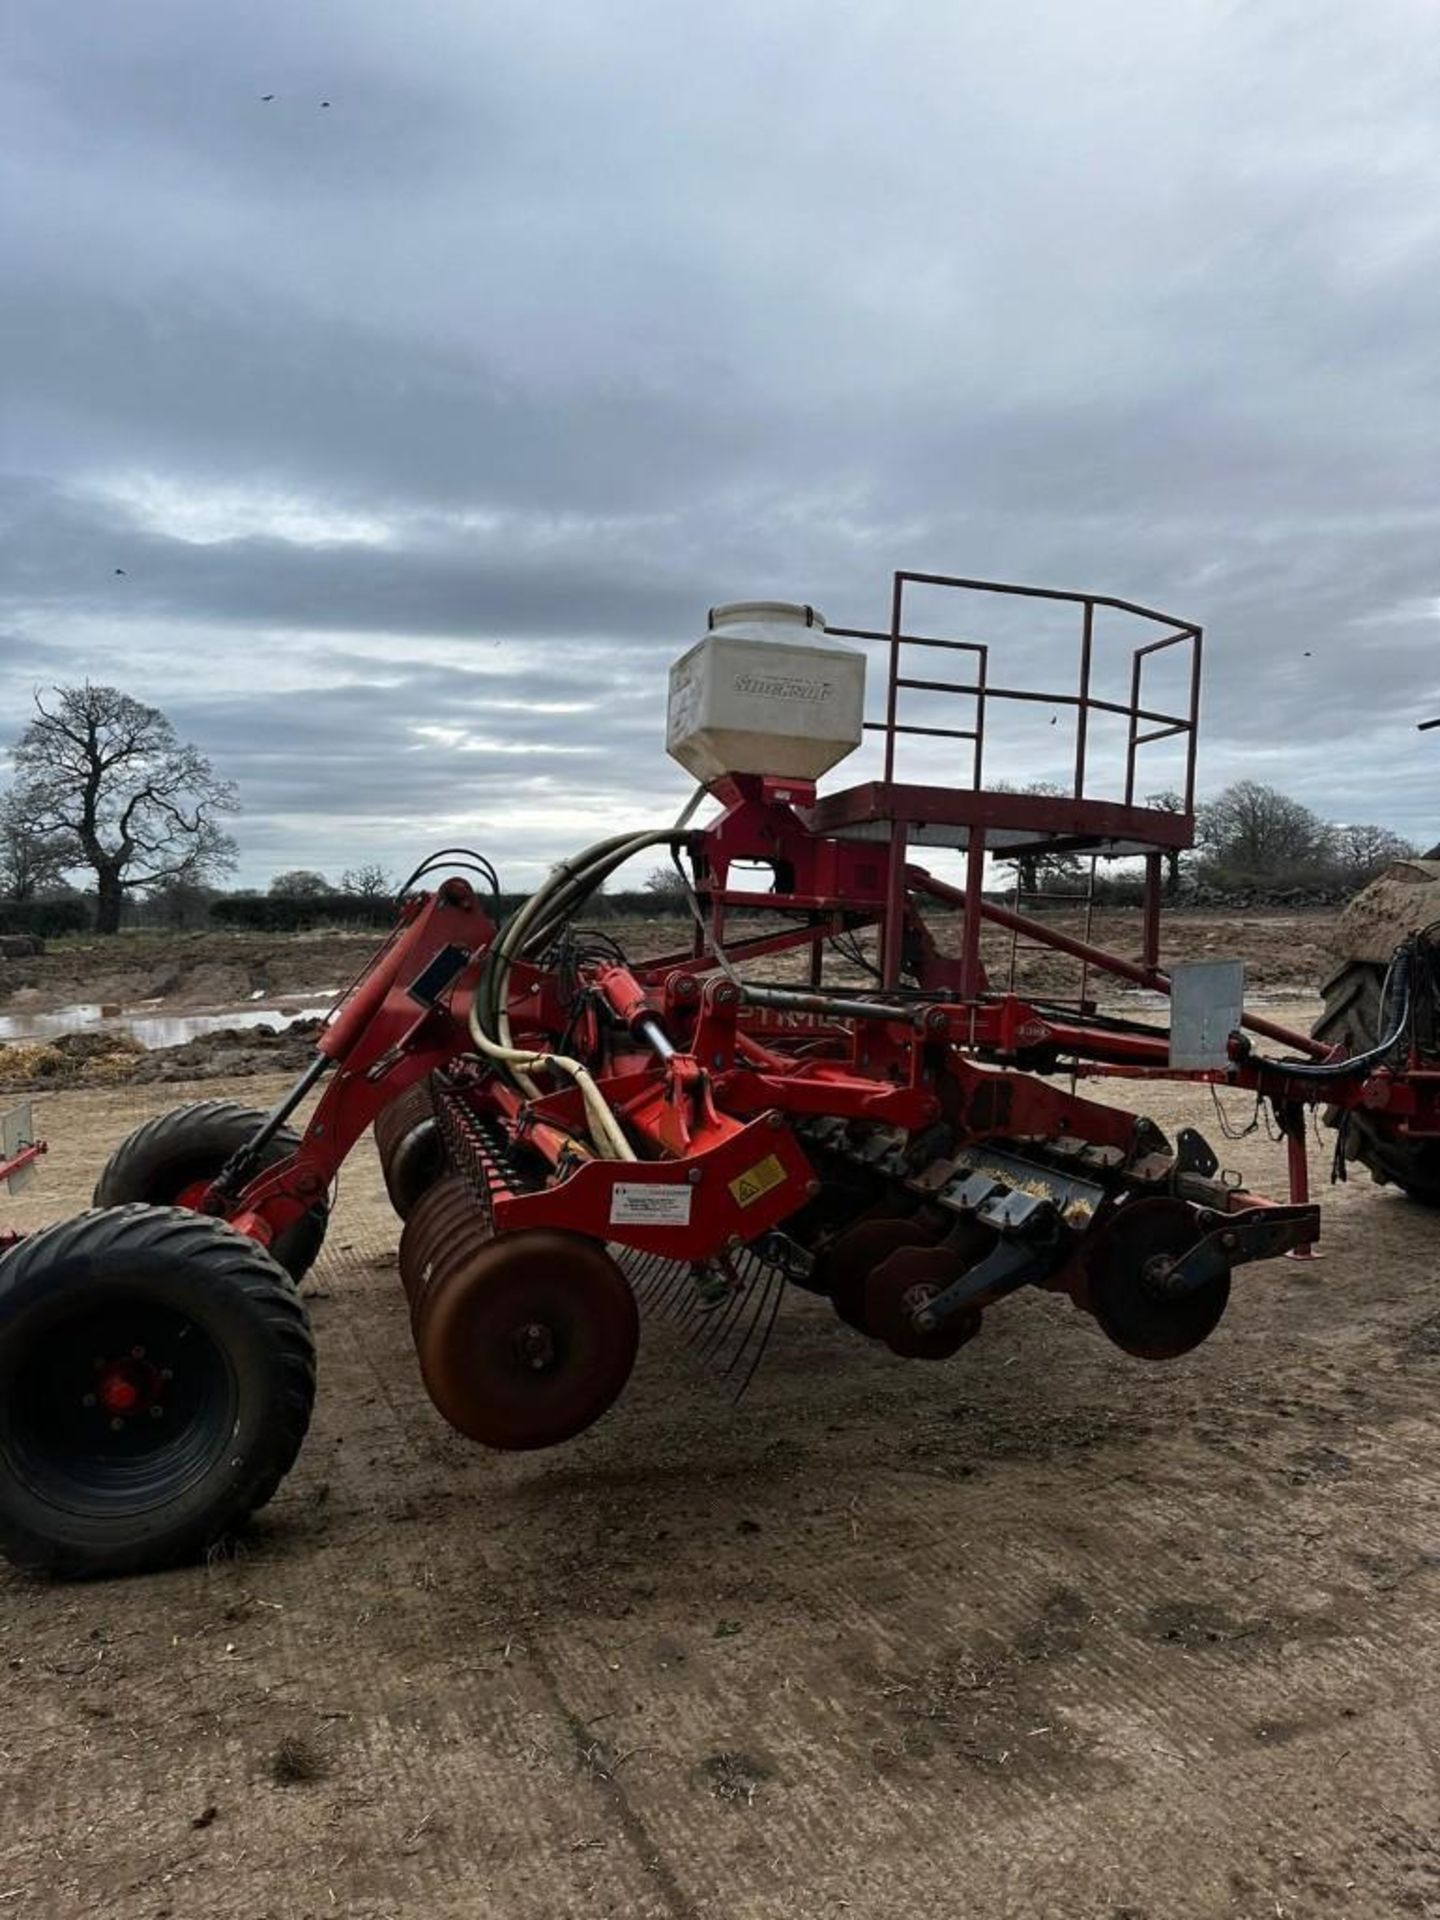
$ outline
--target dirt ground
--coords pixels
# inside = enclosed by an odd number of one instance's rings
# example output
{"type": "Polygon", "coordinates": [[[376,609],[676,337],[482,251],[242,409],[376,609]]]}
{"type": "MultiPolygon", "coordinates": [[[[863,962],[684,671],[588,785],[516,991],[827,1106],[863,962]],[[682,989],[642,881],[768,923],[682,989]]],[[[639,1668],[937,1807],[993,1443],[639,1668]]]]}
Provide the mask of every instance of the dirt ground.
{"type": "Polygon", "coordinates": [[[0,961],[0,1009],[13,1013],[38,1012],[73,1003],[113,1003],[127,1006],[158,1000],[168,1009],[219,1007],[248,1000],[252,994],[301,995],[318,988],[338,989],[355,975],[379,942],[379,934],[326,932],[273,935],[222,932],[189,933],[144,932],[110,937],[67,937],[50,941],[41,956],[0,961]]]}
{"type": "MultiPolygon", "coordinates": [[[[327,998],[315,990],[352,979],[375,950],[374,937],[339,934],[267,936],[241,934],[164,936],[144,934],[103,941],[62,941],[37,958],[0,963],[0,1013],[22,1018],[82,1006],[170,1015],[254,1010],[254,995],[275,1009],[275,1025],[205,1031],[181,1044],[148,1050],[113,1020],[61,1034],[0,1041],[0,1092],[181,1081],[301,1070],[312,1049],[313,1020],[285,1026],[307,998],[323,1006],[327,998]]],[[[1198,912],[1171,915],[1164,924],[1163,962],[1245,955],[1251,997],[1273,998],[1277,992],[1312,992],[1332,968],[1327,946],[1335,923],[1329,912],[1260,912],[1241,918],[1198,912]]],[[[1135,996],[1102,975],[1083,975],[1077,961],[986,927],[983,956],[993,984],[1026,990],[1072,997],[1084,989],[1107,1006],[1135,1012],[1135,996]]],[[[688,948],[688,922],[661,917],[607,922],[636,960],[688,948]]],[[[1138,958],[1139,920],[1135,911],[1098,913],[1088,930],[1080,912],[1052,914],[1052,924],[1138,958]]],[[[808,959],[789,953],[761,958],[748,969],[758,978],[803,982],[808,959]]],[[[867,974],[833,951],[828,957],[827,979],[840,984],[868,985],[867,974]]],[[[931,923],[942,951],[959,950],[956,916],[940,914],[931,923]]],[[[740,931],[771,931],[779,922],[764,920],[740,931]]],[[[873,935],[860,938],[874,959],[873,935]]]]}
{"type": "MultiPolygon", "coordinates": [[[[234,1558],[144,1581],[55,1588],[0,1573],[0,1916],[108,1914],[115,1920],[461,1920],[613,1915],[712,1920],[852,1915],[861,1920],[1213,1920],[1440,1914],[1440,1517],[1436,1220],[1365,1181],[1326,1190],[1325,1260],[1247,1268],[1217,1336],[1188,1360],[1150,1367],[1119,1354],[1063,1303],[1037,1294],[995,1308],[979,1341],[938,1367],[900,1361],[860,1339],[811,1297],[793,1293],[751,1394],[736,1412],[654,1325],[627,1396],[591,1433],[550,1455],[487,1455],[454,1436],[424,1398],[392,1262],[396,1232],[368,1144],[348,1169],[326,1252],[307,1289],[322,1361],[318,1416],[297,1468],[234,1558]]],[[[151,1086],[44,1094],[39,1114],[54,1143],[41,1179],[6,1215],[29,1227],[83,1204],[99,1160],[128,1127],[188,1091],[151,1086]]],[[[1217,1134],[1207,1093],[1151,1087],[1149,1111],[1217,1134]]],[[[1258,1132],[1221,1149],[1256,1184],[1279,1185],[1281,1153],[1258,1132]]],[[[264,1101],[282,1082],[250,1078],[232,1091],[264,1101]]]]}
{"type": "MultiPolygon", "coordinates": [[[[160,1001],[167,1010],[237,1006],[256,994],[293,997],[348,982],[374,951],[379,935],[318,932],[310,934],[152,933],[54,941],[40,957],[0,961],[0,1011],[38,1012],[79,1002],[131,1005],[160,1001]]],[[[1252,986],[1313,991],[1328,965],[1324,947],[1335,917],[1328,909],[1287,911],[1256,909],[1240,914],[1171,911],[1163,923],[1165,961],[1244,954],[1252,986]]],[[[601,922],[640,958],[689,945],[690,922],[674,915],[601,922]]],[[[1096,943],[1124,954],[1138,951],[1140,921],[1137,910],[1096,910],[1091,933],[1096,943]]],[[[985,957],[999,985],[1007,979],[1012,940],[1007,932],[990,926],[985,933],[985,957]]],[[[1035,982],[1056,964],[1054,955],[1036,955],[1022,946],[1017,958],[1019,977],[1035,982]]],[[[954,946],[955,915],[936,914],[932,923],[943,948],[954,946]]],[[[1048,915],[1053,924],[1079,932],[1083,916],[1072,910],[1048,915]]],[[[776,966],[777,976],[802,964],[794,957],[776,966]]]]}

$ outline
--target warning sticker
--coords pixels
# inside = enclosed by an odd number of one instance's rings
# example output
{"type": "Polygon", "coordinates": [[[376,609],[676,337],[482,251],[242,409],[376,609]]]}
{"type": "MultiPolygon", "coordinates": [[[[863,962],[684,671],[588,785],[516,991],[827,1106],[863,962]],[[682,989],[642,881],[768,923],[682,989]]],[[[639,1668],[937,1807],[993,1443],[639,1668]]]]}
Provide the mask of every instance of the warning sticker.
{"type": "Polygon", "coordinates": [[[612,1225],[688,1226],[691,1218],[692,1189],[689,1185],[621,1183],[612,1188],[609,1219],[612,1225]]]}
{"type": "Polygon", "coordinates": [[[777,1156],[771,1154],[747,1170],[729,1183],[729,1188],[737,1204],[743,1208],[750,1206],[787,1179],[785,1169],[777,1156]]]}

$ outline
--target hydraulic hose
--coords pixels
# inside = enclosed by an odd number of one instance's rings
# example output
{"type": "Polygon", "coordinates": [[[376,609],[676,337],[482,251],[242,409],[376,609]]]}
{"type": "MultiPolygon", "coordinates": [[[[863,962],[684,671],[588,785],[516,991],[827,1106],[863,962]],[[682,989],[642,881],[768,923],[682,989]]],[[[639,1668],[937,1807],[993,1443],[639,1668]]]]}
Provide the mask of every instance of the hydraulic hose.
{"type": "Polygon", "coordinates": [[[581,1093],[595,1142],[603,1157],[632,1160],[636,1157],[616,1117],[584,1063],[562,1054],[514,1047],[508,1011],[509,981],[516,959],[543,946],[562,922],[620,866],[648,846],[688,843],[687,825],[706,790],[700,786],[692,796],[673,827],[610,837],[556,868],[503,927],[489,953],[472,998],[469,1019],[470,1034],[480,1052],[504,1066],[515,1085],[532,1099],[540,1093],[528,1070],[547,1065],[570,1075],[581,1093]]]}
{"type": "Polygon", "coordinates": [[[1411,969],[1416,959],[1416,943],[1407,940],[1395,953],[1387,970],[1381,993],[1381,1016],[1382,1022],[1397,997],[1400,1004],[1384,1037],[1371,1048],[1338,1061],[1325,1062],[1274,1060],[1248,1052],[1246,1058],[1262,1068],[1269,1068],[1294,1078],[1325,1082],[1358,1077],[1386,1058],[1405,1034],[1409,1025],[1412,1002],[1411,969]],[[1401,976],[1398,996],[1396,990],[1397,974],[1401,976]]]}
{"type": "Polygon", "coordinates": [[[472,1005],[471,1034],[478,1049],[488,1057],[507,1066],[513,1075],[532,1096],[538,1091],[524,1074],[524,1069],[544,1065],[557,1068],[573,1078],[583,1099],[595,1143],[603,1158],[634,1161],[637,1157],[612,1110],[585,1065],[569,1056],[541,1051],[528,1051],[495,1043],[477,1029],[472,1005]]]}

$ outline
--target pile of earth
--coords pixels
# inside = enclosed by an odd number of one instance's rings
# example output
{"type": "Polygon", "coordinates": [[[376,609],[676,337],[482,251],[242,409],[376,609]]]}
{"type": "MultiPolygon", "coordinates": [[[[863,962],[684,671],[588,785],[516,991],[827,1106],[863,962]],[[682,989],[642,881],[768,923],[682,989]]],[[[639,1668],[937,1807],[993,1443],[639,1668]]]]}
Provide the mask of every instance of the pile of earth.
{"type": "Polygon", "coordinates": [[[20,1041],[0,1045],[0,1089],[12,1092],[200,1080],[302,1070],[314,1055],[314,1037],[322,1022],[310,1018],[279,1029],[266,1024],[212,1031],[170,1048],[147,1050],[126,1031],[85,1030],[42,1041],[20,1041]]]}

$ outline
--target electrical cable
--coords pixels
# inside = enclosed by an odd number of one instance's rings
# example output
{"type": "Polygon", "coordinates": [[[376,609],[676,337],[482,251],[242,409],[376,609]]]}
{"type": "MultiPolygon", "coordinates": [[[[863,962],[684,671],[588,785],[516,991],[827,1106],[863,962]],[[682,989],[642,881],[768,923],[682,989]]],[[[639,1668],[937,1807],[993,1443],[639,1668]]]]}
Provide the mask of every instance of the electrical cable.
{"type": "Polygon", "coordinates": [[[1256,1132],[1260,1128],[1264,1097],[1257,1093],[1251,1117],[1246,1125],[1238,1127],[1232,1125],[1221,1104],[1218,1088],[1213,1081],[1209,1083],[1217,1122],[1223,1137],[1232,1142],[1241,1140],[1256,1132]]]}

